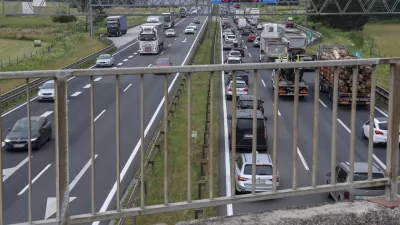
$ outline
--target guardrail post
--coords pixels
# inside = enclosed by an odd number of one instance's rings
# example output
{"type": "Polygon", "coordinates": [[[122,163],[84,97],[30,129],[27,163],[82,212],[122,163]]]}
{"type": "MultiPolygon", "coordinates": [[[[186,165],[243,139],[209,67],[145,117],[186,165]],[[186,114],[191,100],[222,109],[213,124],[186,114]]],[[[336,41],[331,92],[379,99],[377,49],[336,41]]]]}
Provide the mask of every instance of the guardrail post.
{"type": "Polygon", "coordinates": [[[69,225],[69,166],[68,137],[68,118],[67,95],[67,81],[69,73],[65,72],[61,72],[61,75],[56,78],[56,84],[55,88],[56,98],[55,105],[56,147],[56,184],[57,206],[57,217],[60,221],[59,224],[65,225],[69,225]]]}
{"type": "Polygon", "coordinates": [[[389,93],[389,107],[388,118],[389,122],[388,133],[389,134],[387,146],[387,164],[386,175],[390,180],[390,184],[386,186],[385,199],[389,201],[393,202],[398,200],[398,189],[397,185],[398,171],[398,166],[399,136],[398,132],[400,120],[398,116],[400,113],[400,91],[398,87],[400,86],[400,64],[391,64],[390,66],[391,72],[389,93]]]}

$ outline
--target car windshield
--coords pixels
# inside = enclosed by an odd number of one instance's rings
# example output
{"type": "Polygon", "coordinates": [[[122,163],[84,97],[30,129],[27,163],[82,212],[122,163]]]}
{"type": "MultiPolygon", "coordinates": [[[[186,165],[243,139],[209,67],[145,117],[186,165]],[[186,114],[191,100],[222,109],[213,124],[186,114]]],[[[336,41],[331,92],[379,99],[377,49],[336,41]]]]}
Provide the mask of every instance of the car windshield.
{"type": "MultiPolygon", "coordinates": [[[[354,181],[364,181],[368,179],[368,173],[354,173],[354,181]]],[[[384,190],[385,188],[385,186],[374,186],[376,187],[359,188],[357,189],[368,190],[384,190]]],[[[372,173],[372,179],[379,179],[384,178],[384,175],[381,173],[372,173]]]]}
{"type": "Polygon", "coordinates": [[[233,41],[231,40],[226,40],[225,43],[228,44],[233,44],[233,41]]]}
{"type": "Polygon", "coordinates": [[[170,59],[158,59],[156,63],[157,65],[161,65],[164,64],[165,65],[170,63],[169,60],[170,59]]]}
{"type": "Polygon", "coordinates": [[[237,37],[234,35],[228,35],[227,38],[231,39],[235,39],[237,37]]]}
{"type": "MultiPolygon", "coordinates": [[[[241,130],[242,131],[252,131],[252,128],[253,118],[242,118],[237,120],[237,128],[241,130]]],[[[262,119],[258,119],[257,122],[257,127],[259,131],[264,129],[264,121],[262,119]]],[[[264,132],[263,130],[262,132],[264,132]]]]}
{"type": "MultiPolygon", "coordinates": [[[[236,83],[236,88],[246,88],[246,84],[241,82],[242,83],[236,83]]],[[[231,83],[230,86],[233,87],[233,83],[231,83]]]]}
{"type": "Polygon", "coordinates": [[[139,36],[139,40],[142,41],[152,41],[156,40],[156,35],[154,34],[140,34],[139,36]]]}
{"type": "MultiPolygon", "coordinates": [[[[19,120],[14,126],[11,131],[14,132],[21,132],[28,131],[28,119],[26,118],[19,120]]],[[[31,118],[31,130],[34,131],[38,130],[38,128],[39,124],[37,120],[32,120],[31,118]]]]}
{"type": "Polygon", "coordinates": [[[228,60],[228,64],[240,64],[241,63],[240,60],[233,59],[229,59],[231,60],[228,60]]]}
{"type": "Polygon", "coordinates": [[[241,55],[241,53],[237,51],[233,51],[229,53],[229,54],[233,56],[237,56],[241,55]]]}
{"type": "Polygon", "coordinates": [[[176,32],[172,29],[168,29],[167,32],[176,32]]]}
{"type": "MultiPolygon", "coordinates": [[[[271,165],[256,165],[256,175],[272,175],[272,173],[273,169],[271,165]]],[[[247,175],[251,175],[252,173],[252,164],[246,164],[244,168],[244,174],[247,175]]]]}
{"type": "Polygon", "coordinates": [[[378,124],[379,128],[379,129],[384,130],[388,130],[388,123],[386,122],[382,122],[378,124]]]}
{"type": "Polygon", "coordinates": [[[102,54],[104,55],[100,55],[99,58],[100,59],[109,59],[112,57],[108,54],[102,54]]]}
{"type": "Polygon", "coordinates": [[[49,83],[44,83],[41,88],[42,89],[54,89],[54,83],[52,82],[47,82],[49,83]]]}

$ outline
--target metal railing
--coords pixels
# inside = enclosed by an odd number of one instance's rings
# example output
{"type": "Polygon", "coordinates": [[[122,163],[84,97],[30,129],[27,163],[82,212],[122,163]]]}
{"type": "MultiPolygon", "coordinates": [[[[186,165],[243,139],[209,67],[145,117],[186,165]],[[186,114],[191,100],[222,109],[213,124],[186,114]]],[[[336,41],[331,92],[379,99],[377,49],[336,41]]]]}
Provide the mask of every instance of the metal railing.
{"type": "MultiPolygon", "coordinates": [[[[54,79],[56,84],[55,112],[56,138],[56,146],[57,218],[33,222],[37,224],[76,224],[127,217],[225,205],[244,202],[248,202],[333,191],[380,186],[386,186],[386,200],[391,201],[397,201],[399,135],[398,134],[400,103],[400,58],[386,58],[384,59],[372,59],[325,61],[269,63],[185,66],[176,66],[165,68],[157,68],[137,67],[133,68],[99,69],[10,72],[0,73],[0,80],[9,79],[26,79],[26,91],[29,100],[30,87],[29,79],[37,78],[46,79],[54,79]],[[218,197],[213,196],[213,182],[210,183],[208,199],[191,200],[191,185],[187,186],[188,200],[183,202],[170,202],[168,195],[168,164],[168,101],[168,75],[178,73],[187,73],[187,79],[188,102],[191,102],[191,79],[193,73],[202,72],[212,72],[216,73],[227,70],[233,70],[233,99],[236,99],[236,70],[254,70],[255,87],[254,94],[257,100],[259,71],[286,68],[296,68],[313,67],[317,68],[314,75],[315,83],[315,91],[319,86],[319,67],[334,66],[334,89],[332,121],[336,121],[338,112],[337,101],[339,68],[343,66],[353,66],[353,73],[357,74],[358,66],[370,66],[372,71],[371,90],[370,119],[374,118],[376,76],[376,65],[390,64],[391,72],[388,119],[389,123],[388,136],[386,178],[372,179],[373,141],[369,139],[368,156],[368,179],[354,182],[353,178],[355,145],[356,132],[351,132],[350,155],[349,165],[350,169],[350,177],[349,182],[337,183],[335,179],[331,179],[331,184],[317,185],[319,91],[314,92],[314,125],[312,160],[312,181],[309,187],[299,187],[297,183],[297,153],[296,149],[298,142],[299,79],[295,79],[293,139],[293,176],[291,189],[277,190],[278,144],[278,92],[276,87],[274,94],[273,157],[274,166],[271,192],[255,193],[255,169],[252,170],[252,190],[251,194],[236,196],[233,191],[232,196],[218,197]],[[117,138],[115,152],[117,157],[115,171],[117,178],[114,185],[119,187],[120,182],[119,175],[120,161],[119,157],[121,149],[120,142],[122,134],[120,130],[120,97],[119,90],[121,76],[128,75],[140,76],[140,118],[141,148],[140,169],[141,177],[145,176],[144,116],[145,94],[144,82],[147,75],[159,74],[160,79],[164,79],[164,110],[163,114],[164,148],[164,204],[146,206],[145,192],[141,191],[141,203],[139,207],[120,209],[120,193],[116,192],[116,200],[117,209],[103,212],[96,212],[93,198],[91,213],[76,215],[69,215],[69,164],[68,127],[67,78],[72,76],[89,77],[91,82],[90,90],[91,130],[91,157],[94,162],[96,150],[94,144],[94,87],[94,76],[114,77],[116,90],[116,130],[117,138]]],[[[235,163],[236,143],[236,101],[232,102],[232,140],[231,163],[235,163]]],[[[336,153],[336,123],[332,123],[331,164],[331,176],[335,177],[336,153]]],[[[31,157],[29,157],[29,222],[20,224],[32,224],[32,186],[31,157]]],[[[189,103],[188,114],[188,147],[186,153],[190,159],[191,153],[191,108],[189,103]]],[[[351,130],[355,131],[356,117],[356,102],[353,101],[351,107],[351,130]]],[[[256,157],[256,129],[253,129],[252,157],[256,157]]],[[[257,107],[253,107],[253,128],[257,120],[257,107]]],[[[0,218],[3,218],[3,196],[0,196],[0,218]]],[[[32,144],[28,141],[28,154],[32,155],[32,144]]],[[[96,191],[96,187],[93,182],[91,188],[92,198],[96,191]]],[[[31,117],[29,101],[27,101],[27,116],[31,117]]],[[[235,177],[231,176],[231,188],[235,188],[235,177]]],[[[358,94],[355,87],[352,91],[353,100],[358,94]]],[[[92,183],[96,168],[92,162],[92,183]]],[[[373,126],[369,127],[369,137],[373,136],[373,126]]],[[[210,130],[214,129],[214,120],[210,120],[210,130]]],[[[2,154],[0,150],[0,165],[3,169],[2,154]]],[[[188,180],[190,180],[191,167],[188,167],[188,180]]],[[[209,167],[210,174],[214,174],[214,167],[209,167]]],[[[4,184],[0,181],[0,194],[4,184]]],[[[210,110],[210,117],[216,116],[210,110]]],[[[231,174],[234,174],[234,167],[231,167],[231,174]]],[[[357,82],[355,75],[352,82],[357,82]]],[[[255,168],[255,160],[253,160],[253,168],[255,168]]],[[[145,184],[142,181],[141,190],[145,184]]],[[[28,140],[31,136],[29,131],[28,140]]],[[[30,120],[27,120],[30,127],[30,120]]]]}

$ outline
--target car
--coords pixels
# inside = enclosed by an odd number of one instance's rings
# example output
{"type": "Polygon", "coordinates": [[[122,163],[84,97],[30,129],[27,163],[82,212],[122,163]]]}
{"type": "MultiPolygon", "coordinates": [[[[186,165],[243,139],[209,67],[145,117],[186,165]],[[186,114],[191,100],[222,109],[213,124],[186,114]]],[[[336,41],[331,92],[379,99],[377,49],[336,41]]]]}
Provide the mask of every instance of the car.
{"type": "Polygon", "coordinates": [[[194,25],[195,24],[200,24],[201,23],[200,19],[196,18],[193,20],[194,25]]]}
{"type": "Polygon", "coordinates": [[[192,13],[193,14],[197,14],[199,12],[197,10],[193,10],[192,13]]]}
{"type": "Polygon", "coordinates": [[[224,40],[228,35],[236,35],[230,30],[225,30],[222,35],[222,36],[224,40]]]}
{"type": "Polygon", "coordinates": [[[236,35],[233,34],[229,34],[225,36],[225,40],[232,40],[234,44],[238,44],[238,40],[236,36],[236,35]]]}
{"type": "Polygon", "coordinates": [[[254,40],[253,45],[253,47],[259,48],[260,46],[260,36],[259,36],[254,40]]]}
{"type": "MultiPolygon", "coordinates": [[[[18,120],[13,127],[8,129],[9,132],[4,139],[5,145],[6,150],[21,149],[28,149],[28,131],[29,133],[28,126],[28,119],[29,118],[25,117],[18,120]]],[[[38,116],[30,117],[31,125],[31,140],[32,148],[38,150],[47,142],[51,140],[52,134],[52,129],[51,122],[48,121],[47,117],[38,116]]]]}
{"type": "Polygon", "coordinates": [[[249,23],[251,26],[256,26],[257,24],[258,23],[254,20],[250,20],[249,23]]]}
{"type": "MultiPolygon", "coordinates": [[[[241,57],[229,57],[225,60],[225,64],[238,64],[242,63],[242,61],[241,57]]],[[[225,70],[225,73],[229,73],[231,71],[229,70],[225,70]]]]}
{"type": "Polygon", "coordinates": [[[263,28],[263,26],[260,22],[258,25],[257,23],[256,29],[258,30],[262,30],[263,28]]]}
{"type": "MultiPolygon", "coordinates": [[[[157,62],[152,66],[155,67],[168,67],[173,66],[173,65],[169,58],[159,58],[155,61],[157,62]]],[[[162,74],[154,74],[157,75],[167,75],[164,73],[160,73],[162,74]]]]}
{"type": "Polygon", "coordinates": [[[247,40],[248,42],[252,42],[257,38],[257,34],[255,33],[250,33],[248,36],[247,40]]]}
{"type": "Polygon", "coordinates": [[[242,56],[240,52],[235,50],[232,50],[228,53],[227,58],[232,57],[240,57],[241,59],[242,56]]]}
{"type": "MultiPolygon", "coordinates": [[[[336,201],[349,200],[356,200],[365,199],[369,197],[372,197],[385,195],[385,186],[384,185],[380,186],[361,188],[350,188],[346,190],[343,190],[331,192],[328,193],[328,198],[332,198],[336,201]]],[[[331,172],[326,173],[327,179],[326,181],[328,185],[331,181],[331,179],[335,179],[337,185],[338,184],[349,182],[350,166],[350,162],[341,162],[336,165],[335,170],[335,177],[331,177],[331,172]]],[[[354,162],[353,181],[366,181],[368,178],[368,162],[354,162]]],[[[385,172],[381,169],[373,162],[372,169],[372,179],[376,179],[385,178],[385,172]]]]}
{"type": "MultiPolygon", "coordinates": [[[[236,92],[237,96],[242,95],[247,95],[248,93],[248,87],[245,81],[239,80],[237,80],[236,83],[236,92]]],[[[232,81],[227,85],[226,90],[226,98],[227,100],[231,100],[232,99],[233,91],[233,83],[232,81]]]]}
{"type": "Polygon", "coordinates": [[[186,27],[184,32],[186,33],[184,34],[195,34],[195,31],[193,27],[192,26],[188,26],[186,27]]]}
{"type": "Polygon", "coordinates": [[[96,67],[110,67],[114,65],[114,57],[110,54],[102,54],[97,58],[96,63],[96,67]]]}
{"type": "MultiPolygon", "coordinates": [[[[240,95],[238,98],[237,105],[237,109],[253,109],[253,105],[254,95],[240,95]]],[[[264,116],[264,109],[263,105],[264,101],[259,97],[258,96],[257,103],[257,110],[260,110],[264,116]]]]}
{"type": "MultiPolygon", "coordinates": [[[[252,149],[253,133],[253,109],[237,109],[236,112],[236,148],[246,150],[244,149],[250,150],[252,149]]],[[[261,112],[257,110],[257,122],[256,126],[257,134],[257,144],[256,149],[259,150],[266,151],[268,142],[267,137],[267,129],[266,125],[267,117],[263,116],[261,112]]],[[[232,136],[232,118],[230,114],[227,119],[228,119],[228,136],[230,140],[232,136]]]]}
{"type": "Polygon", "coordinates": [[[240,52],[242,57],[246,56],[245,55],[245,48],[241,47],[241,45],[236,47],[235,47],[230,50],[240,51],[238,52],[240,52]]]}
{"type": "Polygon", "coordinates": [[[166,37],[176,37],[176,33],[174,29],[168,29],[165,34],[166,34],[166,37]]]}
{"type": "Polygon", "coordinates": [[[197,30],[197,27],[195,23],[190,23],[192,24],[189,24],[188,28],[190,26],[191,27],[195,30],[197,30]]]}
{"type": "Polygon", "coordinates": [[[225,40],[223,43],[223,50],[232,50],[230,49],[234,48],[234,42],[231,40],[225,40]]]}
{"type": "MultiPolygon", "coordinates": [[[[249,84],[248,80],[249,74],[249,72],[245,70],[237,70],[236,73],[237,80],[243,80],[245,81],[248,86],[249,84]]],[[[226,85],[227,85],[231,82],[233,73],[231,70],[229,73],[228,71],[228,76],[226,85]]]]}
{"type": "Polygon", "coordinates": [[[44,83],[44,84],[40,86],[38,93],[38,101],[49,100],[54,100],[55,96],[55,87],[54,80],[50,80],[44,83]]]}
{"type": "Polygon", "coordinates": [[[247,36],[251,33],[255,33],[252,29],[251,27],[247,26],[245,27],[243,27],[242,35],[245,36],[247,36]]]}
{"type": "MultiPolygon", "coordinates": [[[[238,194],[244,193],[248,193],[252,191],[252,174],[253,162],[251,153],[242,153],[236,158],[235,163],[235,193],[238,194]]],[[[256,153],[256,161],[254,165],[256,166],[255,191],[260,192],[272,191],[273,168],[274,166],[270,155],[266,153],[256,153]]],[[[277,170],[276,182],[277,188],[279,185],[279,173],[277,170]]]]}
{"type": "MultiPolygon", "coordinates": [[[[387,142],[388,136],[387,138],[388,130],[388,118],[386,117],[375,117],[374,119],[373,144],[375,145],[382,144],[386,144],[387,142]]],[[[369,134],[370,120],[367,121],[367,122],[363,124],[362,129],[362,137],[365,139],[369,139],[369,134]]]]}
{"type": "Polygon", "coordinates": [[[294,22],[292,17],[289,17],[285,23],[285,28],[294,28],[294,22]]]}

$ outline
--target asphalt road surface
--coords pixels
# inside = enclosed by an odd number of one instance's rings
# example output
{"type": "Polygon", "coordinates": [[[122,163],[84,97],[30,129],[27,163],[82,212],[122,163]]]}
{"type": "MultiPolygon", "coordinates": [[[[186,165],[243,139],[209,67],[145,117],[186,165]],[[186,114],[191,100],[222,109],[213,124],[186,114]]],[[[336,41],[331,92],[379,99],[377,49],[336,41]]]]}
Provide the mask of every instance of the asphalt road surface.
{"type": "MultiPolygon", "coordinates": [[[[68,106],[70,181],[70,211],[71,215],[91,212],[91,158],[90,97],[90,79],[83,77],[70,78],[68,85],[68,106]]],[[[116,190],[116,129],[115,125],[116,111],[115,77],[95,77],[94,91],[95,95],[94,109],[95,119],[95,148],[96,154],[95,167],[96,171],[95,182],[95,197],[96,211],[103,211],[116,208],[115,194],[116,190]]],[[[121,155],[121,197],[126,189],[140,162],[139,142],[140,136],[140,76],[122,76],[120,81],[121,155]]],[[[28,166],[27,151],[3,151],[4,163],[3,175],[5,224],[16,223],[28,221],[28,166]]],[[[177,34],[177,38],[166,38],[163,51],[157,55],[138,55],[138,42],[134,41],[115,54],[115,67],[145,67],[155,63],[156,59],[160,57],[169,57],[174,65],[181,65],[189,60],[188,56],[199,36],[200,30],[206,22],[206,16],[199,15],[201,22],[195,35],[186,35],[182,32],[186,26],[192,22],[192,17],[184,18],[177,21],[175,28],[177,34]]],[[[32,165],[33,220],[40,220],[48,218],[55,218],[56,173],[55,160],[55,133],[52,140],[44,145],[41,150],[33,152],[32,165]]],[[[163,107],[164,79],[153,75],[146,75],[145,80],[145,115],[146,137],[146,142],[151,139],[155,124],[159,121],[163,107]]],[[[45,115],[53,125],[54,133],[54,102],[38,102],[34,98],[30,103],[32,116],[45,115]]],[[[25,103],[2,115],[3,119],[3,141],[7,132],[7,128],[11,128],[18,119],[26,116],[27,107],[25,103]]],[[[178,74],[169,76],[170,90],[176,82],[178,74]]]]}
{"type": "MultiPolygon", "coordinates": [[[[273,94],[271,78],[272,70],[259,71],[258,91],[259,95],[264,101],[265,114],[268,118],[267,122],[268,152],[272,157],[273,139],[273,121],[278,118],[278,168],[280,179],[279,189],[291,189],[293,172],[293,140],[294,102],[293,97],[279,98],[279,113],[275,119],[273,113],[273,94]]],[[[297,171],[297,187],[311,186],[312,159],[313,149],[314,99],[314,73],[306,73],[304,78],[310,87],[309,95],[299,102],[298,126],[297,171]]],[[[231,101],[227,101],[224,95],[225,84],[227,77],[223,73],[224,77],[219,85],[221,89],[219,96],[221,103],[219,109],[220,122],[219,161],[219,196],[226,196],[231,194],[230,185],[230,152],[226,117],[231,114],[232,107],[231,101]]],[[[321,93],[319,101],[319,140],[317,174],[317,184],[326,184],[326,173],[330,171],[331,159],[332,105],[326,93],[321,93]]],[[[327,194],[313,194],[315,195],[292,197],[272,200],[230,205],[218,208],[218,215],[235,215],[245,213],[295,207],[304,205],[319,204],[333,201],[327,198],[327,194]]],[[[350,116],[351,108],[346,106],[338,106],[338,113],[336,138],[337,146],[337,162],[349,161],[350,151],[350,116]]],[[[368,162],[368,140],[361,138],[361,127],[369,118],[369,107],[357,107],[356,118],[355,162],[368,162]]],[[[247,42],[247,37],[242,36],[246,50],[243,63],[254,63],[259,62],[259,48],[253,47],[253,42],[247,42]]],[[[373,162],[385,171],[386,153],[386,146],[379,146],[374,148],[373,162]]],[[[253,70],[249,79],[249,94],[253,93],[254,87],[253,70]]],[[[385,112],[376,107],[375,116],[388,116],[385,112]]],[[[222,57],[229,53],[220,47],[222,57]]]]}

